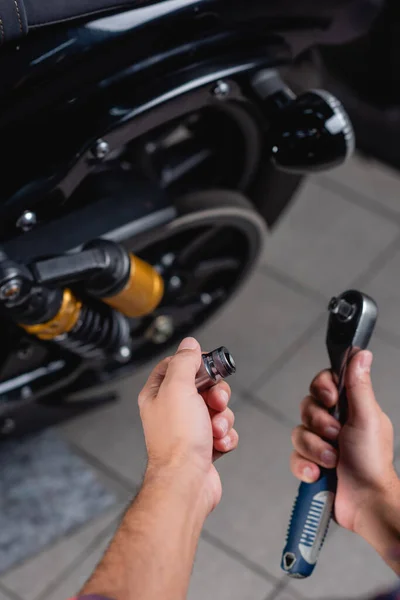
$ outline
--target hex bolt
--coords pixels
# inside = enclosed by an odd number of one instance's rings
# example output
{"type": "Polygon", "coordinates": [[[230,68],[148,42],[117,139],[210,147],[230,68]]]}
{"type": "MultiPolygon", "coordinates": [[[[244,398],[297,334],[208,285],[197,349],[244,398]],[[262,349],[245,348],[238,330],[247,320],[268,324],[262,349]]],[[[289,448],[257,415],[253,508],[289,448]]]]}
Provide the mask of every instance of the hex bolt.
{"type": "Polygon", "coordinates": [[[203,305],[207,305],[206,306],[211,304],[213,300],[212,296],[208,293],[202,293],[200,297],[200,300],[203,305]]]}
{"type": "Polygon", "coordinates": [[[165,267],[170,267],[173,263],[175,259],[175,255],[174,254],[170,252],[162,256],[161,260],[161,264],[165,267]]]}
{"type": "Polygon", "coordinates": [[[154,321],[152,325],[146,335],[152,342],[156,344],[160,344],[164,343],[173,335],[174,331],[174,325],[172,317],[167,315],[159,315],[154,321]]]}
{"type": "Polygon", "coordinates": [[[106,157],[110,150],[110,146],[109,146],[108,142],[102,139],[98,139],[96,143],[94,149],[93,147],[92,152],[95,158],[99,160],[103,160],[106,157]]]}
{"type": "Polygon", "coordinates": [[[26,209],[18,219],[16,223],[16,226],[20,229],[26,232],[32,229],[37,223],[37,218],[35,212],[26,209]]]}
{"type": "Polygon", "coordinates": [[[5,300],[9,300],[17,298],[21,290],[21,281],[17,278],[12,278],[1,285],[0,290],[0,299],[5,300]]]}
{"type": "Polygon", "coordinates": [[[230,91],[230,87],[228,83],[222,80],[221,80],[216,83],[216,84],[212,91],[214,96],[220,99],[224,98],[229,95],[230,91]]]}
{"type": "Polygon", "coordinates": [[[127,346],[121,346],[118,351],[118,358],[121,362],[125,362],[129,360],[131,356],[131,349],[127,346]]]}
{"type": "Polygon", "coordinates": [[[171,278],[168,285],[170,289],[175,290],[179,289],[182,285],[182,281],[180,277],[176,275],[175,275],[171,277],[171,278]]]}

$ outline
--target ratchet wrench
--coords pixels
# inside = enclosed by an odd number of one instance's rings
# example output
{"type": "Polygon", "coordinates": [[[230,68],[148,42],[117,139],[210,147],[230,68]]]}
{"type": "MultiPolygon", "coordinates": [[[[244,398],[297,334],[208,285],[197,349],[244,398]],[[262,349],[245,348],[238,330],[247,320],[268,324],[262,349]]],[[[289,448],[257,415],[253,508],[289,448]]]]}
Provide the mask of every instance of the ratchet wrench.
{"type": "MultiPolygon", "coordinates": [[[[336,470],[321,468],[319,480],[310,484],[302,482],[299,486],[288,528],[286,543],[282,555],[281,567],[290,576],[296,578],[307,578],[313,571],[326,536],[334,504],[337,482],[336,470]]],[[[339,401],[332,413],[339,422],[344,423],[347,417],[347,401],[344,383],[348,363],[357,351],[367,348],[377,319],[377,306],[374,300],[365,294],[355,290],[349,290],[331,300],[328,308],[330,312],[326,340],[326,345],[334,378],[338,387],[339,401]]]]}

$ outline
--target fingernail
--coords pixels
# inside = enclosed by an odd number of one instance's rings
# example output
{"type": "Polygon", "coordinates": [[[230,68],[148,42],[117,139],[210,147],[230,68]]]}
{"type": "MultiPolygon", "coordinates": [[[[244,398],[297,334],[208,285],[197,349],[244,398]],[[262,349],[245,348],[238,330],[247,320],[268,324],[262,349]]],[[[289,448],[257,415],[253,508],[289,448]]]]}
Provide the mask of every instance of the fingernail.
{"type": "Polygon", "coordinates": [[[329,426],[331,427],[327,427],[324,431],[325,437],[329,438],[330,439],[335,439],[338,437],[340,430],[340,428],[335,428],[337,427],[329,426]]]}
{"type": "Polygon", "coordinates": [[[218,426],[220,430],[223,435],[226,435],[228,431],[228,423],[226,419],[222,418],[219,420],[218,421],[218,426]]]}
{"type": "Polygon", "coordinates": [[[369,351],[362,351],[360,354],[358,365],[360,371],[364,373],[369,372],[370,370],[373,359],[373,354],[369,351]]]}
{"type": "Polygon", "coordinates": [[[228,404],[229,400],[229,395],[226,390],[221,389],[219,392],[220,397],[224,404],[228,404]]]}
{"type": "Polygon", "coordinates": [[[183,339],[179,345],[178,349],[177,351],[189,349],[192,350],[197,349],[198,345],[198,343],[196,339],[192,337],[188,337],[184,339],[183,339]]]}
{"type": "Polygon", "coordinates": [[[332,466],[332,467],[336,465],[337,458],[335,453],[334,452],[329,450],[326,450],[322,452],[321,458],[323,463],[328,466],[332,466]]]}
{"type": "Polygon", "coordinates": [[[312,483],[314,480],[313,470],[309,467],[305,467],[303,471],[303,479],[305,482],[312,483]]]}

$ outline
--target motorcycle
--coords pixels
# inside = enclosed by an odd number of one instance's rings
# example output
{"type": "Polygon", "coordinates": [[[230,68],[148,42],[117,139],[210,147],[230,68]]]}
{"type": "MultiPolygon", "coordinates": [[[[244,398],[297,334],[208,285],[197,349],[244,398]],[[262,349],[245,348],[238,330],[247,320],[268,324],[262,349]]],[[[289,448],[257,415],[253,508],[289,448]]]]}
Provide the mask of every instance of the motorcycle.
{"type": "Polygon", "coordinates": [[[290,66],[295,57],[319,42],[340,43],[360,34],[374,18],[379,6],[370,2],[367,22],[344,29],[339,25],[355,3],[351,0],[331,1],[318,5],[310,1],[166,0],[156,3],[136,3],[131,0],[95,0],[43,3],[32,0],[0,0],[0,106],[2,165],[0,215],[0,438],[18,435],[62,420],[110,399],[107,395],[71,402],[71,396],[128,374],[207,321],[245,282],[262,251],[266,228],[274,227],[306,174],[340,164],[351,154],[354,142],[350,121],[338,100],[324,91],[306,91],[296,96],[283,81],[279,71],[290,66]]]}

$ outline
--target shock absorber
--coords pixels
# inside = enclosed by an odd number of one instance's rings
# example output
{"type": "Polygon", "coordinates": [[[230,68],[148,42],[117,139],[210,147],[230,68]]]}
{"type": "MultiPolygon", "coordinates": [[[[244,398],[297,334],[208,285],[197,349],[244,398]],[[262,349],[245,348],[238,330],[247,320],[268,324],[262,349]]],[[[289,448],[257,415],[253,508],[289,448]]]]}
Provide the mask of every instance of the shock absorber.
{"type": "Polygon", "coordinates": [[[0,251],[0,301],[10,317],[30,334],[42,339],[51,341],[84,358],[101,358],[110,357],[123,362],[129,360],[131,353],[130,331],[128,317],[137,317],[152,312],[163,297],[163,280],[156,270],[140,259],[130,254],[120,245],[104,240],[98,240],[89,244],[78,254],[64,255],[33,263],[27,267],[11,261],[0,251]],[[63,285],[79,282],[85,293],[85,301],[79,299],[71,289],[63,285]]]}

